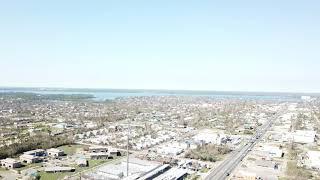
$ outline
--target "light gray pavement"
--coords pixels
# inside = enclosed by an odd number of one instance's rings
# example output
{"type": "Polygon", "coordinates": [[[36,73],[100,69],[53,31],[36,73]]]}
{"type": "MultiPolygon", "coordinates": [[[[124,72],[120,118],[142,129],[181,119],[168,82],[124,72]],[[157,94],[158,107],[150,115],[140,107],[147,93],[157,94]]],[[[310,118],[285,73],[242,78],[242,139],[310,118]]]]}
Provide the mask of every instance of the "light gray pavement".
{"type": "Polygon", "coordinates": [[[205,179],[206,180],[223,180],[227,178],[232,172],[241,162],[251,150],[255,145],[264,135],[270,127],[272,123],[272,121],[270,120],[262,126],[256,133],[248,143],[239,149],[235,151],[223,162],[217,167],[214,169],[209,174],[205,179]]]}

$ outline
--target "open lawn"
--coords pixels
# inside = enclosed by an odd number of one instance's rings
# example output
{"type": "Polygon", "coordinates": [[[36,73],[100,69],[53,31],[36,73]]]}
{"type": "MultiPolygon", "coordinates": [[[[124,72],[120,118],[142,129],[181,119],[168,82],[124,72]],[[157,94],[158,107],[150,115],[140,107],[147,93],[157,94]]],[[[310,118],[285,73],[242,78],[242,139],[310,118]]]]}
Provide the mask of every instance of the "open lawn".
{"type": "Polygon", "coordinates": [[[206,173],[210,171],[209,170],[208,168],[204,168],[203,169],[202,168],[200,172],[202,173],[206,173]]]}
{"type": "Polygon", "coordinates": [[[83,148],[86,146],[82,145],[64,145],[66,146],[61,146],[57,148],[60,149],[64,151],[67,155],[73,155],[77,152],[83,150],[83,148]]]}
{"type": "Polygon", "coordinates": [[[6,169],[1,167],[0,169],[0,173],[2,171],[8,171],[6,169]]]}
{"type": "Polygon", "coordinates": [[[59,173],[49,173],[42,172],[38,173],[40,174],[40,179],[43,180],[53,180],[62,179],[66,176],[74,174],[72,173],[74,172],[59,173]]]}

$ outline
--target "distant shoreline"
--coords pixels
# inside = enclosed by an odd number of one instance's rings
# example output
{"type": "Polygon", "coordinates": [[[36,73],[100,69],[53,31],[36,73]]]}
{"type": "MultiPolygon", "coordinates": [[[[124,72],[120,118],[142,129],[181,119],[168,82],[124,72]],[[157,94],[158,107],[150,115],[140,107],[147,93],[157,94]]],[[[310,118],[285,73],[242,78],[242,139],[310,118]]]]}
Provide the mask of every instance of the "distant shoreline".
{"type": "Polygon", "coordinates": [[[120,93],[162,93],[175,95],[176,94],[184,94],[188,95],[188,94],[192,95],[196,94],[201,95],[235,95],[264,96],[297,96],[295,97],[304,96],[320,96],[320,93],[314,93],[292,92],[266,92],[244,91],[226,91],[204,90],[177,90],[155,89],[116,89],[108,88],[104,89],[96,88],[57,88],[37,87],[0,87],[0,91],[40,91],[44,92],[49,91],[54,92],[52,91],[61,92],[93,92],[91,93],[99,92],[104,92],[109,93],[107,92],[115,93],[113,92],[120,93]]]}

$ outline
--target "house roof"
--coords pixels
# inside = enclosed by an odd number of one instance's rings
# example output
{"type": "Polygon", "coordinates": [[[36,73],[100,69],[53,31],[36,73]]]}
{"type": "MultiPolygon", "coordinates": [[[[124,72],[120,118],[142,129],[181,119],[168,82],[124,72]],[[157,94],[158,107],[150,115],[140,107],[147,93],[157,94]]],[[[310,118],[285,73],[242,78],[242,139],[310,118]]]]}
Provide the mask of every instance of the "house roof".
{"type": "Polygon", "coordinates": [[[56,166],[54,167],[47,167],[46,166],[45,171],[70,171],[74,169],[75,168],[69,167],[60,167],[56,166]]]}
{"type": "Polygon", "coordinates": [[[25,154],[32,154],[46,151],[42,149],[35,149],[37,150],[33,150],[25,152],[23,153],[25,154]]]}
{"type": "Polygon", "coordinates": [[[29,154],[24,154],[20,156],[20,158],[29,159],[34,159],[38,158],[34,156],[29,154]]]}
{"type": "Polygon", "coordinates": [[[109,149],[107,147],[99,146],[92,146],[88,148],[91,150],[94,149],[109,149]]]}
{"type": "Polygon", "coordinates": [[[56,148],[52,148],[47,150],[48,152],[59,153],[64,151],[56,148]]]}
{"type": "Polygon", "coordinates": [[[8,163],[18,163],[20,162],[12,158],[5,158],[7,159],[1,160],[1,162],[8,163]]]}

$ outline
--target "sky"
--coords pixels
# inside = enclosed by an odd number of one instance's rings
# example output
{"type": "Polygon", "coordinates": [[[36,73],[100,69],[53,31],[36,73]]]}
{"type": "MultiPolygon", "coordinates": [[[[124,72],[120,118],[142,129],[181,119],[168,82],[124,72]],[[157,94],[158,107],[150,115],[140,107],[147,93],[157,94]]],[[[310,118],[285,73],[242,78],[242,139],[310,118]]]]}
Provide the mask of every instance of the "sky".
{"type": "Polygon", "coordinates": [[[95,0],[91,1],[73,0],[37,1],[14,0],[0,2],[0,87],[42,87],[155,89],[199,90],[285,92],[320,92],[320,1],[314,0],[267,0],[263,1],[235,0],[224,1],[206,0],[163,0],[159,1],[147,0],[122,0],[95,0]]]}

